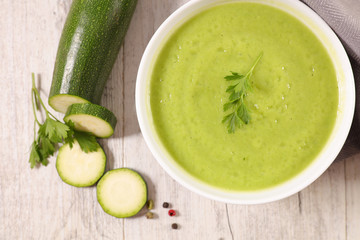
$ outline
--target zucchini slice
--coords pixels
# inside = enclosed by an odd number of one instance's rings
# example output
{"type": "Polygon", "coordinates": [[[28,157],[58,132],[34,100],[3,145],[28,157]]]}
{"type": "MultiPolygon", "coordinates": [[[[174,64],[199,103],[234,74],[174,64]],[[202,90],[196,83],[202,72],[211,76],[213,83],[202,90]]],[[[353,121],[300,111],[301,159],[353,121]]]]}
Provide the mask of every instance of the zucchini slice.
{"type": "Polygon", "coordinates": [[[114,132],[115,127],[117,122],[115,115],[109,110],[99,105],[88,103],[77,103],[71,105],[68,109],[64,118],[65,123],[66,122],[71,120],[74,124],[76,130],[80,131],[89,132],[93,134],[97,137],[104,138],[110,137],[114,132]]]}
{"type": "Polygon", "coordinates": [[[115,217],[122,218],[130,217],[136,215],[144,206],[147,200],[147,187],[146,183],[142,177],[136,172],[130,169],[126,168],[119,168],[108,172],[101,178],[97,185],[97,199],[99,203],[105,212],[115,217]]]}
{"type": "Polygon", "coordinates": [[[63,113],[67,113],[66,112],[68,108],[71,104],[80,103],[88,103],[90,102],[85,99],[74,95],[64,94],[58,94],[49,99],[49,105],[53,107],[52,108],[59,112],[63,113]]]}
{"type": "Polygon", "coordinates": [[[82,151],[78,142],[75,140],[71,149],[68,143],[63,145],[59,150],[56,162],[56,168],[59,175],[62,180],[66,183],[73,186],[78,187],[85,187],[94,185],[100,178],[104,173],[106,165],[106,158],[105,154],[103,150],[99,144],[98,150],[95,152],[86,153],[82,151]]]}

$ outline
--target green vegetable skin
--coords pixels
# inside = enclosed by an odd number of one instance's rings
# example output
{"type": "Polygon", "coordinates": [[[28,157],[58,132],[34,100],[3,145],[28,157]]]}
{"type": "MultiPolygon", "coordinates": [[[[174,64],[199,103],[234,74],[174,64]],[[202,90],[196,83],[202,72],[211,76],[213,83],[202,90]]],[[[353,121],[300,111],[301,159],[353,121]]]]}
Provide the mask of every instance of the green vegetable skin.
{"type": "Polygon", "coordinates": [[[268,188],[282,183],[295,176],[310,164],[322,149],[334,127],[339,101],[336,75],[331,59],[321,43],[311,31],[298,20],[284,12],[266,5],[253,3],[240,2],[216,6],[195,16],[172,34],[155,60],[150,86],[150,100],[151,112],[155,128],[161,141],[169,153],[180,166],[201,181],[220,188],[235,191],[248,191],[268,188]],[[250,81],[253,90],[246,96],[245,102],[250,111],[251,121],[230,135],[227,131],[227,126],[221,123],[224,116],[223,105],[228,101],[229,95],[226,91],[230,83],[224,80],[224,76],[231,74],[231,72],[246,73],[260,52],[265,53],[256,66],[250,81]]]}
{"type": "Polygon", "coordinates": [[[57,111],[65,113],[69,105],[78,102],[89,102],[97,104],[100,102],[105,84],[108,79],[129,25],[131,18],[136,6],[137,0],[74,0],[64,26],[58,49],[54,70],[52,84],[49,97],[49,105],[57,111]]]}
{"type": "Polygon", "coordinates": [[[65,115],[64,120],[65,122],[72,121],[76,130],[80,131],[89,132],[93,134],[97,137],[106,138],[111,136],[114,132],[115,127],[117,122],[117,120],[115,116],[112,112],[105,108],[99,105],[88,103],[77,103],[71,105],[68,109],[65,115]]]}

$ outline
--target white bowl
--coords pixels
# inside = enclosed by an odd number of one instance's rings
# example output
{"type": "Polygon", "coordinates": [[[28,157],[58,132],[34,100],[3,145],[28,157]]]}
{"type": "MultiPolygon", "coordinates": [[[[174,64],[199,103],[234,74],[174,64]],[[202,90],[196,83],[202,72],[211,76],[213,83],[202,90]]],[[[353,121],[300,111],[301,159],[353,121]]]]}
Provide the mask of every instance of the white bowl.
{"type": "Polygon", "coordinates": [[[171,177],[190,190],[208,198],[229,203],[244,204],[254,204],[270,202],[287,197],[303,189],[317,179],[330,165],[334,160],[340,151],[344,143],[349,132],[353,117],[355,102],[355,92],[354,79],[350,63],[346,53],[338,38],[326,23],[314,12],[304,4],[297,0],[193,0],[184,5],[174,12],[158,29],[150,41],[144,53],[139,67],[136,86],[136,108],[138,119],[142,133],[146,142],[152,153],[159,163],[171,177]],[[163,44],[175,29],[192,17],[203,10],[218,4],[238,1],[264,3],[279,8],[289,13],[307,25],[318,37],[322,42],[327,50],[334,64],[337,76],[339,91],[339,103],[338,114],[333,131],[329,139],[324,147],[315,160],[305,169],[300,173],[291,179],[279,185],[264,190],[241,192],[231,192],[214,187],[200,181],[185,171],[167,152],[158,137],[153,124],[149,100],[149,84],[153,65],[156,57],[163,44]]]}

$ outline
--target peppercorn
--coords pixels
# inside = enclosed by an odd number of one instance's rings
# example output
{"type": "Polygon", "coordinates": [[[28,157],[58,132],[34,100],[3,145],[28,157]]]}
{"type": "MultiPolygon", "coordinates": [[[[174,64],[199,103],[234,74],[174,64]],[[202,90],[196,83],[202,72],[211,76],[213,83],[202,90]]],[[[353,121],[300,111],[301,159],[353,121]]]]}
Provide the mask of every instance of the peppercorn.
{"type": "Polygon", "coordinates": [[[178,224],[174,223],[171,225],[172,229],[178,229],[178,224]]]}
{"type": "Polygon", "coordinates": [[[168,202],[164,202],[162,206],[164,207],[162,208],[168,208],[169,207],[169,203],[168,202]]]}
{"type": "Polygon", "coordinates": [[[147,212],[145,216],[146,216],[147,219],[153,219],[154,216],[152,212],[148,211],[150,212],[147,212]]]}
{"type": "Polygon", "coordinates": [[[153,200],[149,199],[151,200],[148,200],[147,204],[147,208],[150,210],[153,209],[154,205],[153,200]]]}
{"type": "Polygon", "coordinates": [[[168,211],[169,216],[175,216],[176,214],[175,210],[171,209],[168,211]]]}

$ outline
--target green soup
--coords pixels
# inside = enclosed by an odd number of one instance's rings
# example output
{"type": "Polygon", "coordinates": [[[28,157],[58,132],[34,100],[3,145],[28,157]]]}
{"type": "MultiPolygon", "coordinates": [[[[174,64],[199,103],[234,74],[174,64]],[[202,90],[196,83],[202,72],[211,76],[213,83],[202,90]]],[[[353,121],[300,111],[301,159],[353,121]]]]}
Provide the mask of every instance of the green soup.
{"type": "Polygon", "coordinates": [[[154,64],[150,87],[150,102],[152,118],[159,138],[169,153],[183,169],[201,181],[219,188],[234,191],[258,190],[277,185],[295,176],[312,162],[324,146],[334,126],[338,105],[338,91],[336,75],[331,59],[320,41],[303,23],[286,13],[273,7],[261,4],[240,2],[216,6],[200,13],[180,26],[164,44],[154,64]],[[251,79],[252,91],[247,96],[245,101],[251,112],[251,121],[230,135],[222,121],[224,116],[223,107],[229,96],[225,89],[230,85],[223,78],[232,71],[245,74],[261,51],[263,56],[254,71],[251,79]]]}

